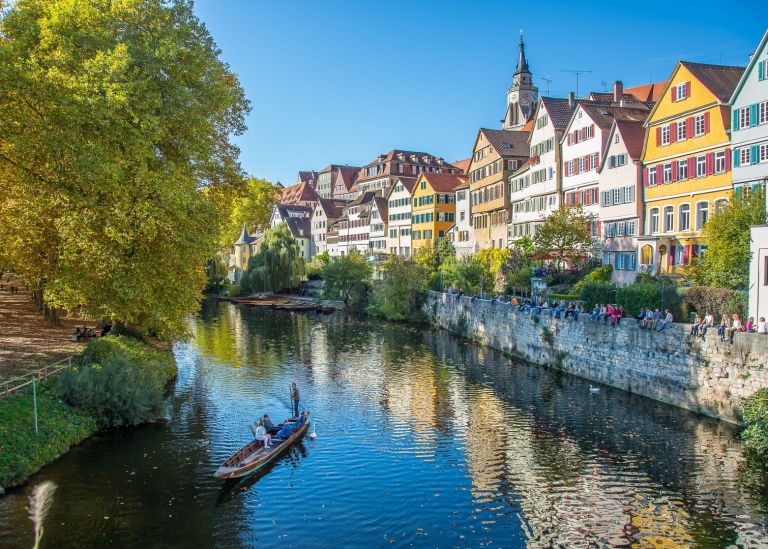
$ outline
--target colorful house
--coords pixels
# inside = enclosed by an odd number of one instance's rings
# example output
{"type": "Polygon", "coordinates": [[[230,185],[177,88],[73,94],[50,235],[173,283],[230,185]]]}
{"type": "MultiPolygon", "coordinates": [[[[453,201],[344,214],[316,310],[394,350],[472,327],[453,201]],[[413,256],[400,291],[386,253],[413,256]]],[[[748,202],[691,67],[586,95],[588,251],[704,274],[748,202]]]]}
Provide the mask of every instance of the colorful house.
{"type": "Polygon", "coordinates": [[[447,236],[446,232],[455,222],[456,208],[455,199],[456,189],[467,182],[467,177],[449,174],[429,173],[423,173],[419,177],[414,188],[412,202],[412,224],[411,239],[414,253],[428,241],[447,236]]]}
{"type": "Polygon", "coordinates": [[[711,65],[680,61],[676,66],[661,97],[652,110],[645,124],[646,133],[643,151],[645,215],[644,235],[638,238],[641,268],[681,275],[693,258],[706,252],[706,243],[701,240],[701,231],[711,212],[722,201],[727,200],[732,191],[730,138],[731,120],[729,101],[744,71],[742,67],[711,65]]]}

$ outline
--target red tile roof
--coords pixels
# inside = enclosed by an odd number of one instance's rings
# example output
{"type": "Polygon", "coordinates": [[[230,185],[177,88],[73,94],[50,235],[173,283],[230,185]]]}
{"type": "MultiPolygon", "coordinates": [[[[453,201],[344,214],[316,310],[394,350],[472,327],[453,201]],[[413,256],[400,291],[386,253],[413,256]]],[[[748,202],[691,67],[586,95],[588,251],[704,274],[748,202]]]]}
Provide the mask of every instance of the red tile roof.
{"type": "Polygon", "coordinates": [[[616,120],[617,131],[619,132],[629,155],[632,160],[637,161],[641,159],[644,142],[645,132],[644,123],[640,121],[620,120],[616,120]]]}
{"type": "Polygon", "coordinates": [[[633,95],[643,102],[656,101],[660,98],[667,83],[667,80],[654,83],[646,84],[624,89],[624,94],[628,94],[633,95]]]}
{"type": "Polygon", "coordinates": [[[298,184],[284,188],[280,200],[280,204],[296,204],[307,201],[316,202],[319,198],[319,196],[313,188],[306,182],[303,182],[298,184]]]}
{"type": "Polygon", "coordinates": [[[467,169],[468,170],[472,160],[471,156],[470,158],[462,160],[452,162],[452,163],[456,168],[460,169],[462,173],[467,173],[467,169]]]}
{"type": "Polygon", "coordinates": [[[468,176],[461,175],[433,173],[423,173],[422,175],[427,181],[434,191],[439,192],[453,192],[459,186],[465,183],[469,180],[468,176]]]}

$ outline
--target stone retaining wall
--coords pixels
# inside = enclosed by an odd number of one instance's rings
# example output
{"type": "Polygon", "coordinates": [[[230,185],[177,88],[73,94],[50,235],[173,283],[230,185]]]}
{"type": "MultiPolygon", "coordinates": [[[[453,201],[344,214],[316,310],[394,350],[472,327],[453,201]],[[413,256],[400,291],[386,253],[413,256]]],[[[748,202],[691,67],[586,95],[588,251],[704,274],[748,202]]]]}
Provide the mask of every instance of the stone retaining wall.
{"type": "Polygon", "coordinates": [[[637,328],[634,319],[623,319],[618,327],[590,322],[588,315],[582,315],[575,321],[522,312],[509,305],[433,292],[429,292],[425,309],[433,324],[509,354],[537,364],[546,364],[572,374],[733,423],[738,423],[738,412],[740,399],[768,386],[768,336],[743,333],[736,334],[733,345],[717,341],[716,331],[710,331],[706,341],[689,337],[690,325],[672,324],[661,333],[637,328]]]}

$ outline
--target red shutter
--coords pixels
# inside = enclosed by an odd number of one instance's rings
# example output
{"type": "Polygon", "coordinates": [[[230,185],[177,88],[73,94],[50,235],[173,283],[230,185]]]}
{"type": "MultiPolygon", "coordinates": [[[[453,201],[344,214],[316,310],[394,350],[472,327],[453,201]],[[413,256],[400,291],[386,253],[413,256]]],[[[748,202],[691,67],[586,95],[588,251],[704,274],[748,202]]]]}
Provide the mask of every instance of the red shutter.
{"type": "Polygon", "coordinates": [[[569,132],[567,135],[567,144],[570,145],[571,143],[571,135],[569,132]]]}
{"type": "Polygon", "coordinates": [[[731,149],[726,147],[725,152],[725,171],[727,172],[731,170],[731,149]]]}
{"type": "Polygon", "coordinates": [[[685,245],[684,248],[684,252],[683,265],[688,265],[690,260],[690,257],[691,245],[685,245]]]}
{"type": "Polygon", "coordinates": [[[595,135],[595,126],[593,123],[591,126],[591,133],[594,138],[595,135]]]}
{"type": "Polygon", "coordinates": [[[661,145],[661,128],[660,126],[656,128],[656,145],[657,147],[661,145]]]}
{"type": "Polygon", "coordinates": [[[678,161],[672,161],[671,165],[672,167],[672,176],[671,181],[675,183],[678,179],[678,161]]]}
{"type": "Polygon", "coordinates": [[[691,255],[690,259],[692,259],[698,256],[698,247],[700,247],[696,244],[692,244],[691,247],[691,255]]]}
{"type": "Polygon", "coordinates": [[[714,157],[713,153],[707,153],[705,159],[706,157],[706,175],[712,175],[714,171],[714,157]]]}
{"type": "Polygon", "coordinates": [[[692,179],[696,177],[696,161],[695,157],[689,157],[688,160],[688,179],[692,179]]]}
{"type": "Polygon", "coordinates": [[[591,189],[588,189],[585,193],[585,205],[591,205],[591,189]]]}
{"type": "Polygon", "coordinates": [[[595,153],[595,163],[596,169],[598,165],[599,167],[599,152],[595,153]]]}
{"type": "Polygon", "coordinates": [[[691,96],[691,82],[689,81],[685,83],[685,96],[686,98],[691,96]]]}
{"type": "Polygon", "coordinates": [[[675,101],[676,103],[676,86],[673,85],[670,90],[670,101],[674,103],[675,101]]]}
{"type": "Polygon", "coordinates": [[[705,111],[704,116],[704,133],[706,134],[710,132],[710,113],[705,111]]]}
{"type": "Polygon", "coordinates": [[[693,117],[690,117],[686,119],[686,137],[689,138],[693,137],[694,133],[694,121],[693,117]]]}
{"type": "Polygon", "coordinates": [[[580,204],[581,202],[581,192],[579,191],[577,191],[573,194],[575,194],[575,204],[580,204]]]}
{"type": "Polygon", "coordinates": [[[668,266],[674,266],[675,262],[674,261],[674,250],[675,250],[674,246],[670,245],[669,247],[668,266]]]}
{"type": "Polygon", "coordinates": [[[670,143],[672,143],[676,142],[676,134],[677,124],[672,122],[669,126],[670,136],[670,143]]]}
{"type": "Polygon", "coordinates": [[[643,171],[643,184],[644,188],[649,186],[649,168],[645,168],[643,171]]]}
{"type": "Polygon", "coordinates": [[[596,223],[596,232],[595,236],[599,236],[601,233],[601,221],[598,220],[596,223]]]}

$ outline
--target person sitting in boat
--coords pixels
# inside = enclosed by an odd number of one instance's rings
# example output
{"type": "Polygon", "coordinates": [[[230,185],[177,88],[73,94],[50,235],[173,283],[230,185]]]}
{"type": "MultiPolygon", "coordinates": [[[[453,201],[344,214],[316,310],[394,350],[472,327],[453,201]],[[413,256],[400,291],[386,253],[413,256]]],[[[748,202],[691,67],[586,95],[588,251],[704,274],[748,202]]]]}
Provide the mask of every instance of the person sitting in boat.
{"type": "Polygon", "coordinates": [[[268,414],[264,414],[263,419],[263,423],[264,427],[268,434],[273,435],[280,431],[280,427],[279,427],[272,422],[268,414]]]}
{"type": "Polygon", "coordinates": [[[267,448],[271,447],[271,436],[267,433],[265,429],[263,420],[260,420],[258,425],[255,431],[255,439],[259,440],[264,442],[264,446],[267,448]]]}
{"type": "Polygon", "coordinates": [[[291,435],[293,428],[295,424],[293,423],[285,423],[282,428],[276,436],[276,438],[281,439],[287,439],[291,435]]]}

